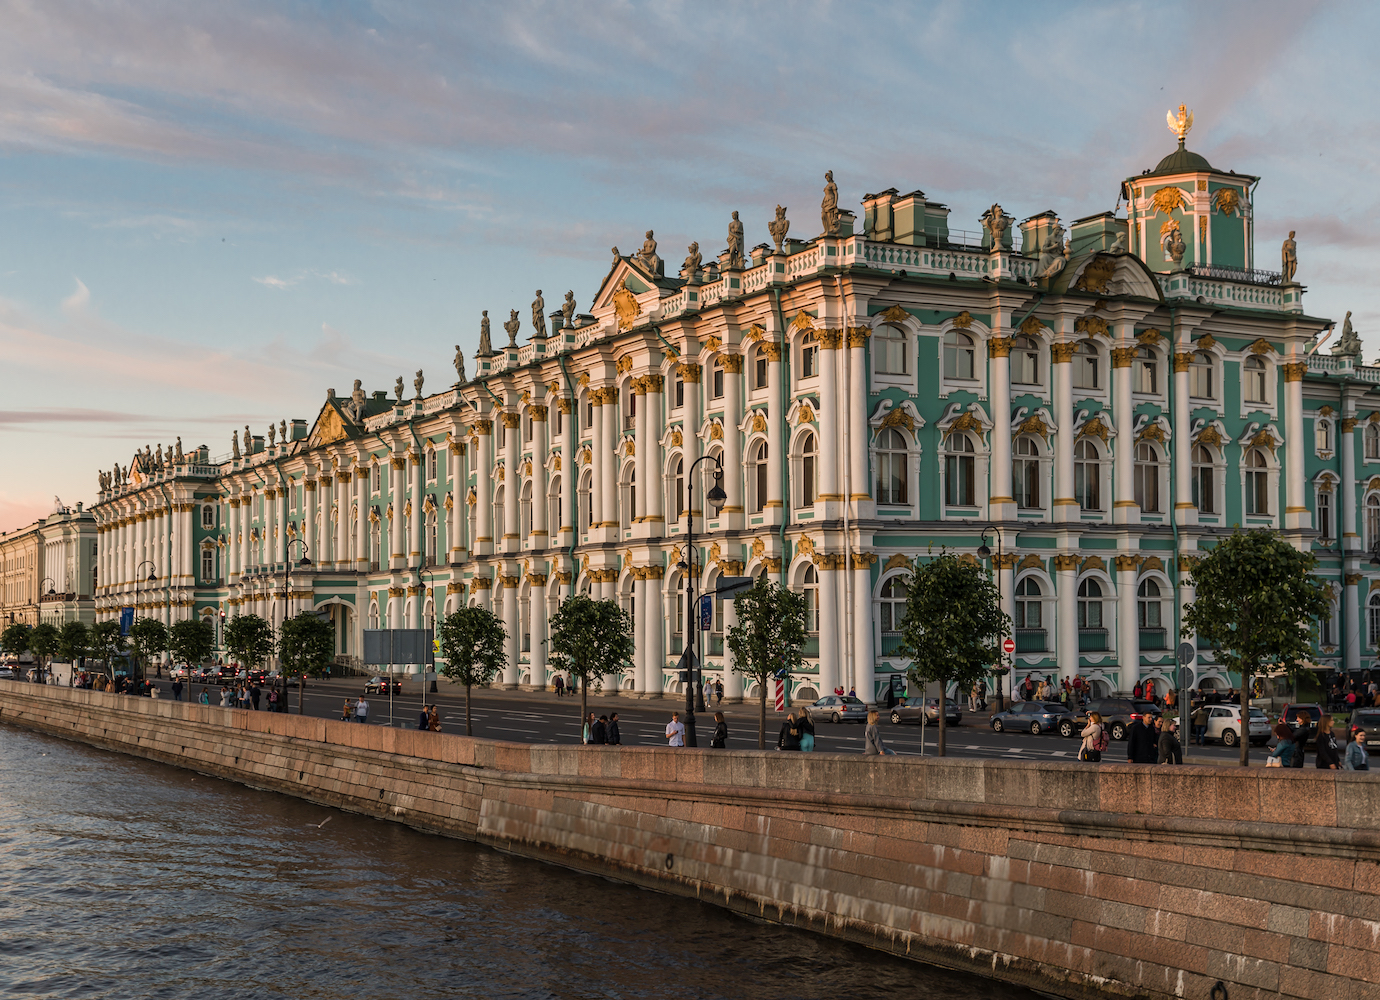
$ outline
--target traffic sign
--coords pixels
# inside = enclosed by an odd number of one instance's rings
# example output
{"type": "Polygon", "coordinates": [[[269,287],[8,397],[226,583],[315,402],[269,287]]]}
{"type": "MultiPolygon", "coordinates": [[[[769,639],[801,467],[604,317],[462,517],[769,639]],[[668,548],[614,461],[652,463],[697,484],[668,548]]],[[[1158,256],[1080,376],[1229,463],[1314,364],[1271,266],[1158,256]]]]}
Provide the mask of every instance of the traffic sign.
{"type": "Polygon", "coordinates": [[[1177,658],[1180,663],[1184,665],[1189,665],[1193,663],[1196,657],[1196,648],[1193,642],[1184,642],[1178,647],[1177,654],[1177,658]]]}
{"type": "Polygon", "coordinates": [[[1009,655],[1014,653],[1016,649],[1016,645],[1014,639],[1010,637],[1003,639],[1002,648],[1003,653],[1009,655]]]}
{"type": "Polygon", "coordinates": [[[785,710],[785,681],[781,679],[777,679],[775,683],[775,695],[774,704],[776,712],[781,712],[785,710]]]}

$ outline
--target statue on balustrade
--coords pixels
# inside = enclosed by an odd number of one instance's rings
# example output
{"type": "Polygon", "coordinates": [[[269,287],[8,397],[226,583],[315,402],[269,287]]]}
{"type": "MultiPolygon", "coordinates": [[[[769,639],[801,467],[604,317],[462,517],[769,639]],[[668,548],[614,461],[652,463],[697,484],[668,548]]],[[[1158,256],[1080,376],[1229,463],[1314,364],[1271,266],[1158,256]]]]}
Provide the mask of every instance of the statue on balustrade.
{"type": "Polygon", "coordinates": [[[825,173],[826,184],[823,190],[824,195],[821,206],[821,219],[823,227],[823,236],[836,236],[840,217],[838,206],[838,188],[833,178],[832,169],[825,173]]]}
{"type": "Polygon", "coordinates": [[[455,355],[453,363],[457,374],[457,384],[464,384],[467,380],[465,372],[465,361],[463,352],[458,344],[455,347],[455,355]]]}
{"type": "Polygon", "coordinates": [[[769,232],[775,243],[776,253],[781,253],[783,244],[789,229],[789,222],[786,216],[786,208],[778,204],[775,210],[775,219],[768,224],[769,232]]]}
{"type": "Polygon", "coordinates": [[[510,311],[510,319],[503,324],[504,330],[508,333],[509,339],[508,348],[513,349],[517,349],[519,345],[517,343],[517,334],[520,327],[520,319],[517,310],[514,309],[510,311]]]}
{"type": "Polygon", "coordinates": [[[1039,276],[1046,279],[1051,278],[1062,270],[1067,260],[1064,242],[1064,231],[1058,218],[1053,221],[1051,232],[1041,246],[1040,257],[1037,266],[1039,276]]]}
{"type": "Polygon", "coordinates": [[[741,269],[745,266],[744,249],[744,225],[739,219],[739,212],[735,210],[732,214],[732,218],[728,228],[728,243],[729,267],[741,269]]]}
{"type": "Polygon", "coordinates": [[[239,439],[238,430],[232,430],[232,458],[237,459],[241,458],[240,444],[239,439]]]}
{"type": "Polygon", "coordinates": [[[572,323],[576,308],[576,303],[573,290],[568,290],[561,306],[564,328],[568,329],[572,327],[572,323]]]}
{"type": "Polygon", "coordinates": [[[654,238],[654,230],[648,229],[643,245],[637,256],[639,261],[651,274],[656,275],[661,272],[661,259],[657,253],[657,242],[654,238]]]}
{"type": "Polygon", "coordinates": [[[1281,251],[1282,257],[1282,283],[1287,284],[1294,282],[1297,268],[1297,246],[1295,240],[1295,231],[1291,231],[1282,245],[1281,251]]]}
{"type": "Polygon", "coordinates": [[[534,331],[533,338],[543,338],[547,336],[544,300],[542,290],[538,289],[535,294],[535,298],[531,304],[532,320],[534,331]]]}
{"type": "Polygon", "coordinates": [[[1354,329],[1351,322],[1352,311],[1347,311],[1339,340],[1332,350],[1333,356],[1341,356],[1358,357],[1361,353],[1361,341],[1359,335],[1354,329]]]}

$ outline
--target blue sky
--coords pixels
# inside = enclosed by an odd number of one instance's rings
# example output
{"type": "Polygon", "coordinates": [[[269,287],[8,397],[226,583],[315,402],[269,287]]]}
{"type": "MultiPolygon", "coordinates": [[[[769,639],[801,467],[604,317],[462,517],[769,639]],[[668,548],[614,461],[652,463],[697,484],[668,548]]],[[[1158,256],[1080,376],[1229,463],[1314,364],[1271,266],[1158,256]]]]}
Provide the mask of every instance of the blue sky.
{"type": "Polygon", "coordinates": [[[372,391],[423,368],[431,389],[450,382],[453,343],[473,354],[481,309],[525,316],[537,287],[553,308],[569,287],[583,309],[606,271],[611,245],[633,250],[650,226],[673,264],[696,239],[707,257],[722,249],[730,211],[741,211],[750,244],[762,241],[777,202],[813,234],[824,169],[833,169],[846,208],[874,189],[920,189],[953,209],[952,226],[972,230],[993,200],[1021,218],[1052,207],[1068,220],[1114,207],[1119,183],[1174,149],[1164,112],[1184,101],[1197,117],[1188,145],[1219,167],[1263,176],[1256,194],[1257,264],[1274,269],[1284,233],[1296,228],[1308,312],[1340,319],[1348,308],[1372,355],[1380,316],[1375,233],[1380,126],[1373,104],[1380,67],[1369,48],[1380,32],[1380,7],[1359,4],[673,3],[53,3],[0,0],[0,456],[0,531],[20,526],[63,502],[94,501],[97,469],[126,462],[135,447],[173,441],[227,453],[232,428],[315,415],[329,386],[346,393],[356,376],[372,391]]]}

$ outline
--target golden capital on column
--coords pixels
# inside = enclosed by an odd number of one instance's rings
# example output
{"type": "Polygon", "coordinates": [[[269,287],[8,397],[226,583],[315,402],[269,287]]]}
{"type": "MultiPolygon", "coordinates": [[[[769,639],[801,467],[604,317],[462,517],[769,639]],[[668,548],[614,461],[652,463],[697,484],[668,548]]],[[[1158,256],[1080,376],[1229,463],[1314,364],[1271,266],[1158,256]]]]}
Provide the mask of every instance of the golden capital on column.
{"type": "Polygon", "coordinates": [[[1072,554],[1063,554],[1054,556],[1055,567],[1057,571],[1072,571],[1077,569],[1079,564],[1079,556],[1072,554]]]}
{"type": "Polygon", "coordinates": [[[816,331],[816,336],[821,348],[825,350],[836,350],[841,349],[845,332],[841,329],[821,329],[816,331]]]}
{"type": "Polygon", "coordinates": [[[779,362],[782,356],[780,344],[775,343],[763,343],[761,347],[762,352],[768,361],[773,362],[779,362]]]}
{"type": "Polygon", "coordinates": [[[499,579],[504,589],[515,589],[520,586],[521,576],[500,576],[499,579]]]}
{"type": "MultiPolygon", "coordinates": [[[[309,492],[315,492],[317,488],[317,481],[312,479],[308,479],[304,481],[304,489],[309,492]]],[[[327,486],[329,483],[327,479],[327,486]]]]}
{"type": "Polygon", "coordinates": [[[1124,572],[1135,571],[1139,569],[1140,563],[1139,557],[1134,555],[1117,555],[1114,560],[1117,571],[1124,572]]]}
{"type": "Polygon", "coordinates": [[[387,592],[390,597],[401,597],[406,596],[406,588],[402,587],[388,587],[387,592]]]}
{"type": "Polygon", "coordinates": [[[520,418],[517,413],[503,412],[500,416],[504,427],[508,429],[515,429],[519,427],[520,423],[520,418]]]}
{"type": "Polygon", "coordinates": [[[390,464],[392,469],[400,471],[405,468],[406,460],[405,456],[399,456],[395,455],[390,457],[390,464]]]}
{"type": "Polygon", "coordinates": [[[1064,363],[1070,363],[1073,357],[1077,347],[1076,343],[1070,342],[1062,342],[1051,345],[1051,355],[1053,363],[1057,364],[1064,363]]]}
{"type": "Polygon", "coordinates": [[[1017,558],[1014,553],[1002,553],[994,555],[993,560],[994,566],[998,569],[1015,569],[1017,558]]]}
{"type": "Polygon", "coordinates": [[[1181,352],[1174,355],[1174,372],[1188,372],[1195,356],[1193,352],[1181,352]]]}
{"type": "Polygon", "coordinates": [[[473,427],[476,433],[480,435],[490,435],[492,432],[492,421],[487,419],[475,420],[473,427]]]}
{"type": "Polygon", "coordinates": [[[644,395],[648,392],[647,377],[639,377],[630,380],[629,384],[635,396],[636,395],[644,395]]]}
{"type": "Polygon", "coordinates": [[[557,407],[562,414],[570,414],[572,411],[572,401],[568,398],[559,398],[557,401],[557,407]]]}
{"type": "Polygon", "coordinates": [[[871,335],[871,328],[867,326],[855,326],[847,328],[847,340],[849,348],[858,348],[865,347],[868,339],[871,335]]]}
{"type": "Polygon", "coordinates": [[[654,394],[663,393],[665,377],[659,373],[653,373],[644,377],[643,381],[645,388],[645,392],[654,394]]]}
{"type": "Polygon", "coordinates": [[[1138,348],[1129,348],[1115,348],[1111,352],[1112,369],[1131,367],[1138,348]]]}
{"type": "Polygon", "coordinates": [[[718,355],[718,359],[720,364],[727,373],[740,374],[743,370],[744,356],[740,354],[724,353],[718,355]]]}
{"type": "Polygon", "coordinates": [[[1344,579],[1344,584],[1347,586],[1356,586],[1360,584],[1363,578],[1361,574],[1345,574],[1344,579]]]}
{"type": "Polygon", "coordinates": [[[1014,338],[1008,337],[993,337],[988,342],[990,358],[1008,358],[1011,352],[1014,338]]]}
{"type": "Polygon", "coordinates": [[[548,417],[548,411],[547,406],[539,404],[533,404],[529,409],[530,419],[535,422],[545,422],[548,417]]]}
{"type": "Polygon", "coordinates": [[[1296,382],[1302,380],[1307,370],[1307,366],[1306,362],[1295,362],[1282,365],[1283,378],[1285,382],[1296,382]]]}

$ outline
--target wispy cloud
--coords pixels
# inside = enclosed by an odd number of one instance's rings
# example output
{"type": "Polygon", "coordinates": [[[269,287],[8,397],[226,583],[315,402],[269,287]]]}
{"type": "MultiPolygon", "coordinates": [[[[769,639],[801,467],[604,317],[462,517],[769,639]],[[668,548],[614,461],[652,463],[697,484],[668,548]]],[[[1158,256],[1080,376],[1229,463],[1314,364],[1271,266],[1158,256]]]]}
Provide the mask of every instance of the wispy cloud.
{"type": "Polygon", "coordinates": [[[358,280],[335,270],[330,271],[311,270],[300,271],[288,277],[282,278],[272,275],[251,278],[256,282],[277,289],[284,290],[294,286],[308,279],[318,279],[333,285],[345,286],[358,284],[358,280]]]}

